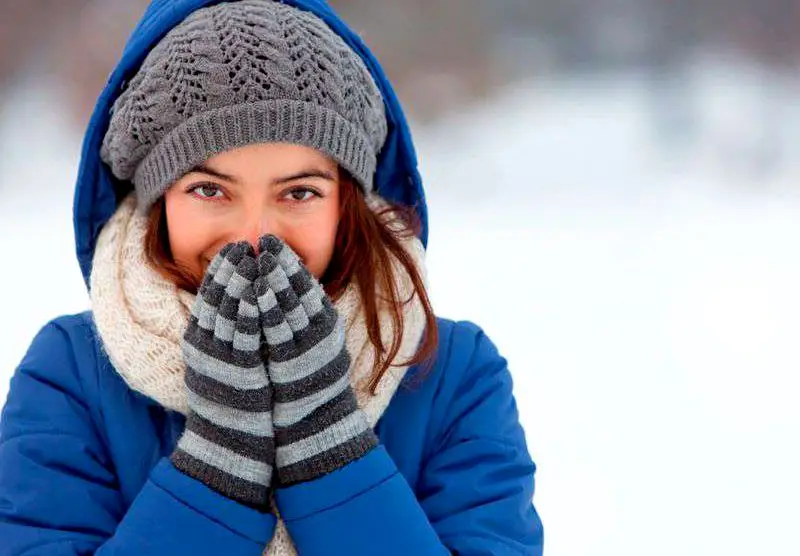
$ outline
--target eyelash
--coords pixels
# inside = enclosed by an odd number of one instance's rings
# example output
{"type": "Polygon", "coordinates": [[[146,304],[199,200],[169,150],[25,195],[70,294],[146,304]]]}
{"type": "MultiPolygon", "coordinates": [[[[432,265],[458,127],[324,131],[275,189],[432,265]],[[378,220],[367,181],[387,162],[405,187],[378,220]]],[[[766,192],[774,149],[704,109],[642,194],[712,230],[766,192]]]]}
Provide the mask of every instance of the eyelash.
{"type": "MultiPolygon", "coordinates": [[[[294,193],[301,192],[307,192],[312,194],[312,197],[304,200],[290,199],[289,203],[302,204],[309,202],[315,198],[323,198],[324,196],[321,192],[314,188],[306,186],[295,186],[281,192],[281,199],[294,193]]],[[[204,196],[197,194],[197,190],[205,188],[212,188],[216,190],[215,192],[224,192],[221,186],[211,183],[203,183],[190,186],[187,190],[187,193],[191,194],[197,198],[204,201],[211,201],[218,202],[222,198],[215,196],[204,196]]]]}
{"type": "Polygon", "coordinates": [[[202,183],[200,184],[193,185],[187,188],[186,192],[202,200],[210,200],[219,199],[216,197],[208,197],[197,194],[196,192],[201,189],[206,188],[214,188],[217,192],[221,192],[222,188],[214,184],[208,183],[202,183]]]}
{"type": "Polygon", "coordinates": [[[290,202],[297,203],[306,203],[316,198],[322,198],[323,196],[319,191],[314,188],[309,187],[305,186],[295,186],[297,187],[292,187],[282,193],[282,198],[297,192],[311,193],[313,196],[305,200],[290,199],[290,202]]]}

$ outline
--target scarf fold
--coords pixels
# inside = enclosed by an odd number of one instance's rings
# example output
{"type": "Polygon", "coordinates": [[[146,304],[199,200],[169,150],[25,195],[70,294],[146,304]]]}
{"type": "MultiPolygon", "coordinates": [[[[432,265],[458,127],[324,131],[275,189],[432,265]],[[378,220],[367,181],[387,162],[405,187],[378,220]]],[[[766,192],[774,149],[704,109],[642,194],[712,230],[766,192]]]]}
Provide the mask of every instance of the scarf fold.
{"type": "MultiPolygon", "coordinates": [[[[101,343],[113,366],[130,388],[154,400],[165,408],[187,415],[188,409],[184,380],[185,369],[180,344],[196,296],[178,288],[151,268],[146,258],[144,242],[148,217],[137,212],[135,196],[130,195],[120,205],[100,234],[94,256],[90,284],[90,294],[93,316],[101,343]]],[[[373,372],[375,353],[369,338],[358,288],[352,282],[334,305],[346,324],[346,344],[352,360],[350,372],[352,384],[360,406],[373,427],[384,412],[407,370],[407,366],[394,366],[394,362],[407,361],[415,354],[424,332],[426,313],[417,295],[401,309],[404,326],[400,349],[391,367],[383,376],[373,396],[367,387],[373,372]]],[[[283,556],[297,554],[280,518],[274,537],[263,554],[283,556]]],[[[414,291],[412,281],[401,264],[393,259],[398,294],[401,300],[410,299],[414,291]]],[[[424,248],[416,237],[403,240],[403,247],[411,256],[421,276],[425,279],[424,248]]],[[[390,313],[385,306],[379,308],[380,330],[384,345],[391,345],[394,329],[390,313]]],[[[370,195],[367,202],[374,212],[387,205],[378,195],[370,195]]]]}

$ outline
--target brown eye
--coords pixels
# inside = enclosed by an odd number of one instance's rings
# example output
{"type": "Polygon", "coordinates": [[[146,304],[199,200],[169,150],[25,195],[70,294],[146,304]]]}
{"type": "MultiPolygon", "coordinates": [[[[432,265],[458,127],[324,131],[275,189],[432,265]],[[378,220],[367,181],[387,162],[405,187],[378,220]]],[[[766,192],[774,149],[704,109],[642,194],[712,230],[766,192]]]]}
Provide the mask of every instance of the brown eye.
{"type": "Polygon", "coordinates": [[[211,184],[201,184],[190,189],[190,192],[193,193],[199,197],[205,199],[220,198],[222,191],[218,186],[211,184]]]}
{"type": "Polygon", "coordinates": [[[286,194],[291,201],[300,202],[305,202],[309,201],[315,197],[320,197],[319,193],[311,188],[303,187],[298,187],[290,190],[286,194]]]}

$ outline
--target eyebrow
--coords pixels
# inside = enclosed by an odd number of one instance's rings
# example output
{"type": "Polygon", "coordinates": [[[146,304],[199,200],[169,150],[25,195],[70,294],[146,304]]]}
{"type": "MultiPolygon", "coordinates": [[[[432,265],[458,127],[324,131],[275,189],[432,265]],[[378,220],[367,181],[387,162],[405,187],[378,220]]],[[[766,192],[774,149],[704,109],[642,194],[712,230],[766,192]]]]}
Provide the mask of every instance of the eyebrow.
{"type": "MultiPolygon", "coordinates": [[[[300,179],[315,178],[320,178],[332,182],[336,180],[335,176],[329,172],[318,168],[307,168],[296,173],[273,180],[272,184],[276,185],[300,179]]],[[[197,172],[213,176],[220,179],[234,183],[239,183],[238,178],[213,169],[203,164],[201,164],[192,168],[189,173],[197,172]]]]}

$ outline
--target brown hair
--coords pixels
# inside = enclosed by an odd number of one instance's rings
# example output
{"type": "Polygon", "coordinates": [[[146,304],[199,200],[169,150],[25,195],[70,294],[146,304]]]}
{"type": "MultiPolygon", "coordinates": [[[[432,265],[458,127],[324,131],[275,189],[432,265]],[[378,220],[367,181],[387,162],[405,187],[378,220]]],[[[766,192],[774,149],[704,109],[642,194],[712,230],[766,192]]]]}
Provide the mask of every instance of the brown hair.
{"type": "MultiPolygon", "coordinates": [[[[403,240],[420,233],[420,220],[413,208],[391,203],[375,212],[369,208],[363,192],[345,172],[340,171],[340,216],[332,258],[321,280],[327,294],[333,300],[338,299],[354,279],[359,290],[365,315],[367,332],[375,351],[375,363],[369,385],[370,392],[374,394],[381,379],[390,367],[400,348],[404,330],[403,308],[417,296],[423,305],[426,324],[422,340],[415,355],[409,360],[396,365],[424,364],[420,376],[430,368],[438,343],[438,328],[422,277],[412,258],[402,245],[403,240]],[[396,259],[410,278],[413,285],[412,295],[407,299],[400,299],[392,259],[396,259]],[[389,347],[385,346],[380,333],[379,308],[385,302],[392,320],[394,333],[389,347]]],[[[174,261],[170,248],[163,196],[155,202],[149,213],[145,242],[147,259],[155,270],[182,289],[196,293],[200,279],[174,261]]]]}

